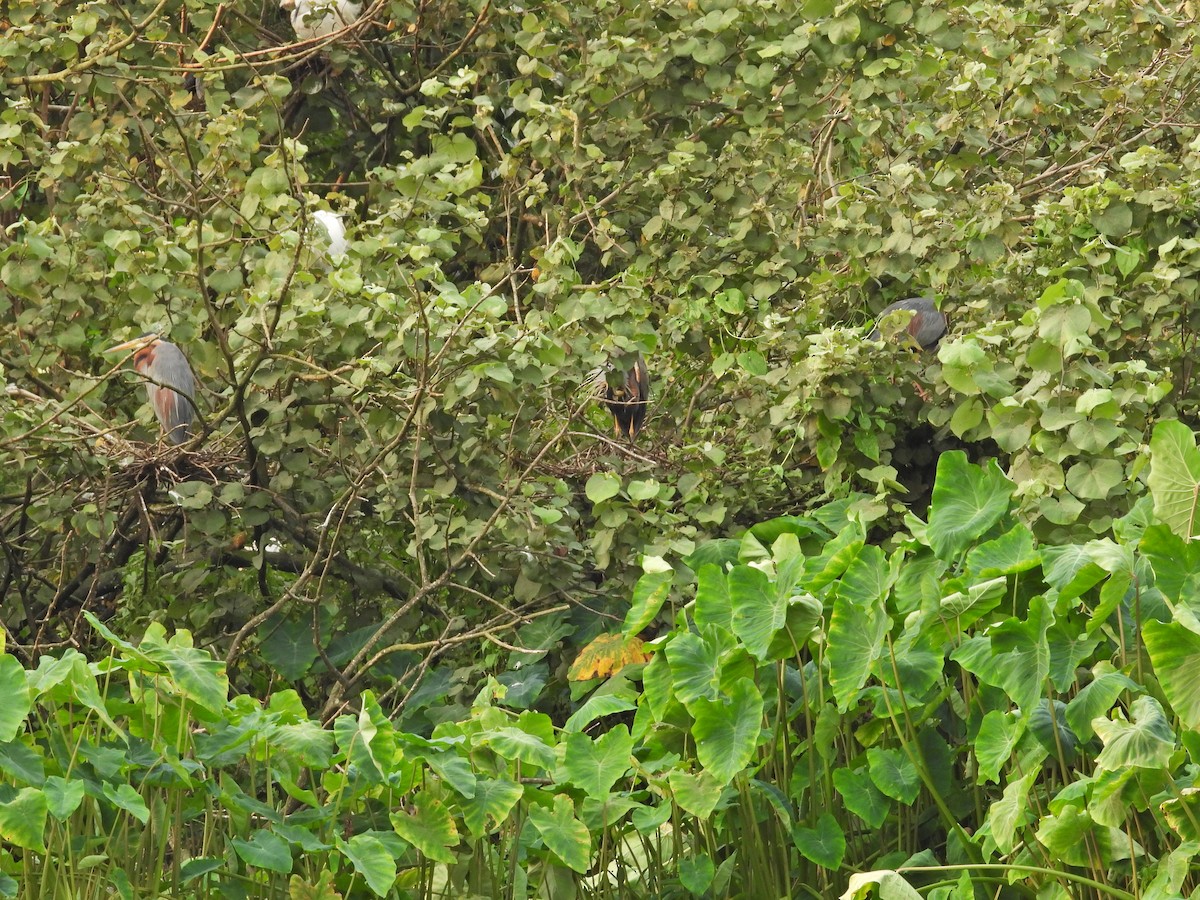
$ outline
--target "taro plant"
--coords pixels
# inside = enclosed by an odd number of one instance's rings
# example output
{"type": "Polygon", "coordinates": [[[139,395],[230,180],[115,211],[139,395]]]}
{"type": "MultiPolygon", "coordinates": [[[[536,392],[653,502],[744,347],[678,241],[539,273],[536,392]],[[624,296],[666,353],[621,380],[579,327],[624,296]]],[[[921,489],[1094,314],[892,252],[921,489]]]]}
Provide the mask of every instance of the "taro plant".
{"type": "Polygon", "coordinates": [[[624,647],[626,666],[584,684],[569,716],[522,707],[522,683],[485,682],[461,714],[448,718],[384,705],[369,691],[322,722],[287,688],[261,700],[230,692],[224,666],[181,631],[170,637],[156,624],[135,645],[89,617],[111,653],[91,663],[75,650],[45,656],[33,670],[0,654],[0,828],[0,895],[7,896],[315,896],[519,896],[564,890],[592,897],[731,896],[968,896],[1169,897],[1194,887],[1191,872],[1200,843],[1192,800],[1200,709],[1193,672],[1200,658],[1200,622],[1191,602],[1200,562],[1189,539],[1196,521],[1200,454],[1188,429],[1168,421],[1155,430],[1148,482],[1151,496],[1100,539],[1051,546],[1015,515],[1014,486],[993,463],[976,467],[957,452],[942,455],[929,513],[880,545],[869,540],[870,503],[851,499],[757,525],[738,538],[704,543],[676,567],[648,558],[614,646],[624,647]],[[636,636],[665,613],[671,627],[639,646],[636,636]]]}

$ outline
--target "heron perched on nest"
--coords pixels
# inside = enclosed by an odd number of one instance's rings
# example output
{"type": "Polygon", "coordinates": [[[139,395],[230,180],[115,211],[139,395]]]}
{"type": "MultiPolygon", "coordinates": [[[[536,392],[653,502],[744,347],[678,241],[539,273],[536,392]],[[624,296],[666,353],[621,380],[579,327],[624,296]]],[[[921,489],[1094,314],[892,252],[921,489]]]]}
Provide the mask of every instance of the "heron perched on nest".
{"type": "Polygon", "coordinates": [[[912,312],[911,317],[903,331],[921,350],[935,349],[947,330],[947,317],[938,310],[933,300],[927,297],[918,297],[897,301],[882,309],[878,317],[876,326],[867,336],[868,340],[877,341],[881,340],[879,325],[886,318],[893,314],[912,312]]]}
{"type": "Polygon", "coordinates": [[[146,380],[148,398],[168,443],[175,445],[182,444],[190,438],[196,414],[195,397],[195,379],[187,359],[177,346],[160,338],[157,334],[149,333],[107,349],[105,353],[132,351],[135,370],[146,380]]]}
{"type": "Polygon", "coordinates": [[[605,402],[614,418],[614,433],[619,437],[624,437],[632,442],[641,430],[645,422],[649,400],[649,371],[645,360],[640,352],[635,355],[632,366],[622,370],[616,366],[600,367],[594,372],[590,380],[595,396],[605,402]]]}

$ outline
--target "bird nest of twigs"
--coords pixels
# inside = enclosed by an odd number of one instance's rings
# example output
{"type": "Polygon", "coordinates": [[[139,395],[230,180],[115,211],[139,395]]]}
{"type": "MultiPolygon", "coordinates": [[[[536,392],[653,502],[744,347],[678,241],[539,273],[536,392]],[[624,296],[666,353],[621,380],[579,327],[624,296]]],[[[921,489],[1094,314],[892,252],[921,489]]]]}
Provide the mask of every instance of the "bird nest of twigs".
{"type": "Polygon", "coordinates": [[[153,489],[169,490],[173,485],[186,481],[205,481],[215,485],[231,480],[229,475],[244,459],[240,442],[236,437],[229,435],[211,435],[202,445],[194,447],[191,442],[181,445],[171,445],[163,442],[147,443],[128,440],[111,431],[97,438],[95,450],[97,456],[107,459],[118,468],[113,480],[117,486],[131,489],[149,486],[153,489]]]}
{"type": "Polygon", "coordinates": [[[634,444],[622,439],[589,432],[572,432],[572,437],[581,437],[589,439],[582,447],[579,442],[574,442],[574,452],[555,458],[547,458],[538,466],[539,470],[555,477],[569,479],[589,476],[598,472],[614,470],[614,457],[632,466],[647,465],[662,468],[672,467],[672,463],[659,448],[651,446],[648,441],[634,444]]]}

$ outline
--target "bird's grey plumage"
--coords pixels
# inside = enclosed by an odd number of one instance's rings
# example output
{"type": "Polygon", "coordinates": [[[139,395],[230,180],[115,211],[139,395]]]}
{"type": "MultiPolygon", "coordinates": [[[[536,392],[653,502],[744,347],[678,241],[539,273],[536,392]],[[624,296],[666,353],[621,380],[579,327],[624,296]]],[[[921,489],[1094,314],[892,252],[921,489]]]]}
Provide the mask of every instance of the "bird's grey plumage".
{"type": "Polygon", "coordinates": [[[877,318],[877,324],[868,336],[868,340],[878,341],[882,339],[878,324],[891,313],[899,311],[911,311],[913,315],[905,330],[922,349],[935,349],[947,329],[947,320],[945,315],[938,310],[933,300],[927,297],[917,297],[894,302],[882,310],[877,318]]]}
{"type": "Polygon", "coordinates": [[[177,445],[185,442],[191,437],[195,414],[195,379],[186,357],[176,345],[160,340],[135,355],[135,366],[146,379],[148,398],[168,442],[177,445]],[[147,353],[148,357],[138,358],[147,353]]]}

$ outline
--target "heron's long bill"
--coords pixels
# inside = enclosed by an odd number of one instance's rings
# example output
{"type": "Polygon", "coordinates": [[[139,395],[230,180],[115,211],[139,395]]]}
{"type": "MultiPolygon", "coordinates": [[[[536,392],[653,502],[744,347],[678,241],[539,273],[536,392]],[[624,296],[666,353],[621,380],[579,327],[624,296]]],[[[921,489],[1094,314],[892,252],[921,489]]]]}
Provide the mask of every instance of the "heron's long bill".
{"type": "Polygon", "coordinates": [[[160,338],[156,333],[148,333],[104,350],[105,354],[126,351],[136,351],[153,343],[160,338]]]}

